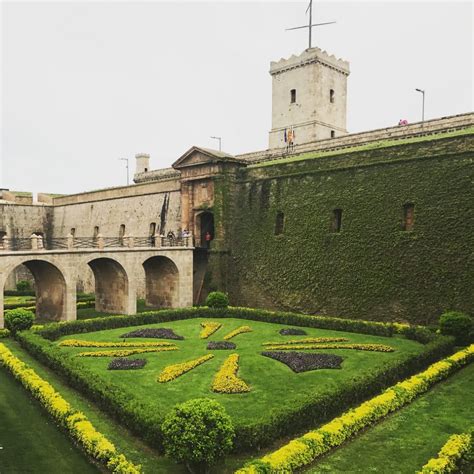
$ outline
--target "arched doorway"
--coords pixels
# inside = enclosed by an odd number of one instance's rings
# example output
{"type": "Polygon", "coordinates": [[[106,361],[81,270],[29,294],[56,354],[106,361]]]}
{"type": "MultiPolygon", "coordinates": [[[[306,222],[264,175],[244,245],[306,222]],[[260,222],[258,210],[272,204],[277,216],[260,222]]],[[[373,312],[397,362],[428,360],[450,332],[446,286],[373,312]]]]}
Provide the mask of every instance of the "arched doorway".
{"type": "Polygon", "coordinates": [[[152,307],[158,308],[169,307],[179,307],[179,272],[174,262],[169,258],[162,256],[155,256],[146,260],[143,265],[145,271],[146,291],[146,305],[152,307]]]}
{"type": "Polygon", "coordinates": [[[128,314],[129,300],[129,282],[127,274],[122,265],[116,261],[110,258],[97,258],[88,262],[89,267],[93,270],[95,285],[95,307],[96,311],[108,313],[128,314]]]}
{"type": "Polygon", "coordinates": [[[49,262],[41,260],[28,260],[14,268],[11,273],[15,272],[23,264],[33,276],[36,300],[36,309],[35,313],[37,321],[53,321],[66,320],[66,282],[62,272],[56,266],[49,262]]]}
{"type": "Polygon", "coordinates": [[[214,224],[214,217],[212,212],[208,211],[204,211],[196,216],[196,234],[199,238],[199,247],[209,247],[211,242],[214,238],[215,233],[214,224]],[[208,232],[210,236],[210,241],[205,239],[208,232]]]}

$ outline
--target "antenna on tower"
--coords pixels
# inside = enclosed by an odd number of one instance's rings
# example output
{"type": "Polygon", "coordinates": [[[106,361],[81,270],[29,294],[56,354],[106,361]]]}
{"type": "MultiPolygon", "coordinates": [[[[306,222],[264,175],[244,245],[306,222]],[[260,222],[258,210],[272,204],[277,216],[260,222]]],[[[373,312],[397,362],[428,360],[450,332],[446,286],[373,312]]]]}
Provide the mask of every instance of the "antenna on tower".
{"type": "Polygon", "coordinates": [[[312,46],[312,28],[314,27],[332,24],[333,24],[337,23],[335,21],[329,22],[320,23],[312,24],[312,8],[313,0],[310,0],[307,8],[305,13],[307,14],[309,10],[309,24],[307,25],[297,27],[289,28],[288,28],[284,31],[287,31],[299,29],[308,28],[309,34],[309,50],[312,46]]]}

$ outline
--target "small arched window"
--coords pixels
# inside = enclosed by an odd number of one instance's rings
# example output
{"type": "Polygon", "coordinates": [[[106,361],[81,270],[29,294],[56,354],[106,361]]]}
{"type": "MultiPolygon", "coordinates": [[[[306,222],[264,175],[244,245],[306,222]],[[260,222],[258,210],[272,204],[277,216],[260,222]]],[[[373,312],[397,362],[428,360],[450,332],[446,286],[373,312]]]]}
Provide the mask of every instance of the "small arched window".
{"type": "Polygon", "coordinates": [[[154,222],[153,221],[150,225],[149,230],[149,234],[150,236],[154,236],[156,232],[156,223],[154,222]]]}
{"type": "Polygon", "coordinates": [[[125,229],[126,230],[125,224],[121,224],[120,226],[119,233],[119,242],[122,247],[124,244],[125,229]]]}
{"type": "Polygon", "coordinates": [[[330,94],[329,99],[330,97],[330,103],[334,103],[335,99],[335,91],[332,89],[330,89],[330,94]]]}
{"type": "Polygon", "coordinates": [[[275,235],[279,235],[283,234],[284,230],[284,214],[282,211],[278,211],[276,215],[275,222],[275,228],[274,233],[275,235]]]}
{"type": "Polygon", "coordinates": [[[402,230],[405,231],[409,231],[413,230],[414,226],[414,204],[412,203],[405,203],[403,206],[403,211],[402,230]]]}
{"type": "Polygon", "coordinates": [[[334,209],[333,212],[331,224],[331,231],[337,233],[341,231],[342,227],[342,209],[334,209]]]}
{"type": "Polygon", "coordinates": [[[99,234],[99,226],[95,226],[94,229],[93,234],[93,238],[96,239],[97,239],[97,238],[99,234]]]}
{"type": "Polygon", "coordinates": [[[331,138],[335,138],[336,135],[334,129],[333,131],[332,129],[330,134],[331,138]]]}
{"type": "Polygon", "coordinates": [[[71,236],[74,237],[75,237],[76,232],[76,228],[71,228],[70,231],[71,236]]]}
{"type": "Polygon", "coordinates": [[[290,103],[296,103],[296,89],[291,89],[290,92],[290,103]]]}

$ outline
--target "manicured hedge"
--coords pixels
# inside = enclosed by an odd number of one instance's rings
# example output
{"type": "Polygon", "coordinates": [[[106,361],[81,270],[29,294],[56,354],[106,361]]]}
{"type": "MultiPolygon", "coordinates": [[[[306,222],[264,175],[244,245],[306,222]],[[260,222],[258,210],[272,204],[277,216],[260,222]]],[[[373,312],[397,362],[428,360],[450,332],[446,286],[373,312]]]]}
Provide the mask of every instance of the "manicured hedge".
{"type": "MultiPolygon", "coordinates": [[[[330,318],[237,308],[212,311],[208,308],[166,310],[158,312],[143,313],[133,316],[120,316],[48,325],[36,333],[29,331],[19,333],[17,337],[21,344],[33,355],[65,378],[70,385],[84,393],[136,434],[158,449],[163,448],[160,428],[164,413],[157,413],[155,407],[142,401],[137,401],[132,394],[110,382],[106,383],[78,359],[67,355],[58,347],[41,336],[54,340],[68,334],[89,332],[107,329],[202,317],[233,317],[301,326],[318,327],[334,326],[349,330],[361,327],[372,334],[377,330],[382,334],[392,334],[393,327],[377,323],[362,323],[356,320],[353,327],[351,321],[337,320],[333,323],[330,318]]],[[[371,396],[402,378],[413,374],[452,351],[455,339],[438,335],[434,340],[425,345],[420,353],[413,355],[405,354],[401,360],[393,361],[363,376],[355,374],[353,379],[304,400],[299,405],[285,406],[268,421],[257,420],[246,424],[236,424],[235,452],[258,449],[284,436],[293,435],[339,414],[346,408],[371,396]]]]}
{"type": "Polygon", "coordinates": [[[0,362],[41,404],[55,421],[57,421],[84,450],[91,458],[107,467],[108,471],[118,474],[137,474],[141,473],[141,467],[134,465],[126,459],[124,455],[117,452],[116,448],[104,435],[97,431],[84,414],[76,410],[46,381],[37,375],[35,371],[15,356],[5,345],[0,343],[0,362]]]}
{"type": "Polygon", "coordinates": [[[143,312],[129,316],[112,316],[76,321],[51,324],[46,327],[40,333],[43,337],[54,340],[66,335],[99,331],[100,330],[143,325],[195,318],[235,318],[304,327],[309,327],[391,337],[395,331],[395,325],[388,323],[384,323],[336,318],[312,315],[308,315],[286,312],[278,312],[256,309],[234,307],[222,309],[215,309],[204,307],[192,308],[143,312]]]}
{"type": "Polygon", "coordinates": [[[471,455],[474,450],[474,429],[469,433],[455,434],[451,436],[443,446],[437,456],[429,460],[422,468],[418,474],[434,474],[432,473],[444,474],[456,472],[464,472],[458,468],[464,459],[471,455]]]}
{"type": "MultiPolygon", "coordinates": [[[[460,368],[470,363],[474,358],[474,345],[471,346],[445,359],[433,364],[424,371],[413,376],[389,388],[379,395],[350,410],[317,429],[289,442],[277,450],[268,454],[262,458],[251,462],[245,467],[239,470],[236,474],[266,474],[289,473],[311,463],[334,448],[338,446],[363,429],[379,421],[387,415],[405,406],[418,396],[426,392],[436,383],[446,378],[460,368]]],[[[464,435],[445,450],[444,454],[450,453],[451,457],[445,464],[449,465],[452,460],[461,458],[461,453],[467,452],[470,446],[470,436],[464,435]],[[454,447],[456,451],[456,456],[452,456],[454,447]]],[[[422,472],[439,473],[453,471],[437,470],[438,464],[434,462],[434,469],[423,470],[422,472]]]]}

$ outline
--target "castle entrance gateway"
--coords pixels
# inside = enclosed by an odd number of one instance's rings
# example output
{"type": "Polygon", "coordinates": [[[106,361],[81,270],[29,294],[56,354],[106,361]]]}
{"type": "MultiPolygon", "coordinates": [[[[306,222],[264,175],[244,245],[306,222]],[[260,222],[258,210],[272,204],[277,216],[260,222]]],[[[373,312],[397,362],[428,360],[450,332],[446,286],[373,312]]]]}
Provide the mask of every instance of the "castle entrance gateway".
{"type": "Polygon", "coordinates": [[[209,247],[208,243],[214,239],[215,232],[214,225],[214,216],[212,212],[208,211],[197,211],[195,217],[195,229],[197,238],[199,238],[199,241],[196,240],[196,247],[209,247]],[[207,234],[209,235],[210,240],[207,240],[207,234]]]}
{"type": "MultiPolygon", "coordinates": [[[[94,273],[96,296],[96,310],[114,314],[135,314],[137,310],[137,285],[145,280],[147,291],[147,301],[154,307],[189,307],[193,305],[193,246],[184,244],[179,247],[125,247],[51,249],[11,250],[7,248],[0,249],[0,328],[4,328],[4,288],[8,277],[15,268],[24,264],[34,276],[37,299],[37,317],[43,320],[71,321],[76,319],[76,288],[85,268],[90,267],[94,273]]],[[[140,242],[149,242],[149,239],[135,239],[140,242]]]]}

